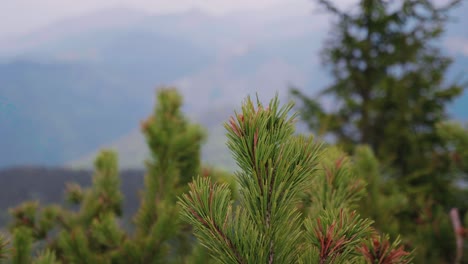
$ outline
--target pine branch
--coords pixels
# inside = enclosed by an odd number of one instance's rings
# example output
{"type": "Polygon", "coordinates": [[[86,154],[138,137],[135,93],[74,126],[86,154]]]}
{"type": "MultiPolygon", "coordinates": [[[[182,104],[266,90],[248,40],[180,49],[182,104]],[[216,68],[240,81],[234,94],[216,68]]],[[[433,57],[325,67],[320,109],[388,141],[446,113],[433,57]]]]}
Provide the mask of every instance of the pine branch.
{"type": "Polygon", "coordinates": [[[301,136],[293,136],[295,114],[289,115],[292,103],[280,108],[277,97],[265,108],[257,98],[256,107],[249,97],[242,106],[242,113],[235,114],[225,126],[228,132],[228,145],[241,170],[237,174],[240,187],[240,206],[236,211],[238,216],[231,222],[230,194],[226,199],[226,187],[215,187],[207,180],[195,180],[188,195],[183,196],[183,212],[184,220],[195,225],[200,232],[199,237],[202,243],[214,252],[213,257],[229,251],[230,260],[220,259],[226,263],[275,263],[293,263],[299,260],[302,236],[302,225],[300,212],[297,208],[301,200],[301,196],[310,185],[311,177],[318,168],[318,158],[319,146],[312,139],[301,136]],[[239,235],[229,236],[230,225],[238,226],[239,230],[235,229],[235,234],[257,234],[252,240],[257,242],[247,248],[244,244],[251,239],[244,237],[234,239],[239,235]],[[223,201],[224,210],[216,209],[214,197],[223,201]],[[253,247],[258,249],[254,255],[248,253],[253,247]],[[220,227],[225,226],[227,230],[220,227]]]}
{"type": "Polygon", "coordinates": [[[44,251],[40,253],[38,257],[33,261],[33,264],[59,264],[60,262],[58,261],[54,252],[50,250],[44,250],[44,251]]]}
{"type": "Polygon", "coordinates": [[[350,212],[344,208],[340,210],[325,210],[315,218],[309,218],[305,220],[305,226],[307,231],[306,236],[309,242],[317,248],[319,253],[316,257],[314,263],[341,263],[345,260],[352,261],[356,261],[358,256],[356,248],[361,243],[363,239],[370,235],[370,227],[372,221],[360,218],[355,212],[350,212]]]}
{"type": "Polygon", "coordinates": [[[365,258],[366,262],[370,264],[404,264],[411,263],[412,259],[411,253],[404,250],[400,244],[401,242],[399,237],[392,243],[389,242],[388,234],[384,236],[377,236],[368,241],[362,245],[357,249],[361,252],[365,258]]]}
{"type": "Polygon", "coordinates": [[[18,227],[14,232],[13,248],[12,261],[13,264],[29,264],[31,261],[31,250],[33,239],[31,230],[25,227],[18,227]]]}
{"type": "Polygon", "coordinates": [[[194,225],[196,233],[202,244],[212,251],[212,256],[224,263],[241,263],[245,264],[249,263],[240,250],[238,243],[248,239],[237,240],[230,229],[239,234],[243,234],[251,236],[255,233],[243,233],[249,230],[241,230],[247,227],[243,225],[231,226],[231,219],[235,215],[240,219],[245,218],[240,211],[233,215],[232,210],[231,194],[230,190],[226,184],[213,184],[209,178],[198,178],[189,185],[190,189],[189,193],[182,196],[179,202],[182,208],[182,219],[194,225]]]}
{"type": "Polygon", "coordinates": [[[9,248],[8,250],[9,241],[4,235],[0,233],[0,263],[1,263],[3,259],[7,259],[9,256],[9,248]]]}

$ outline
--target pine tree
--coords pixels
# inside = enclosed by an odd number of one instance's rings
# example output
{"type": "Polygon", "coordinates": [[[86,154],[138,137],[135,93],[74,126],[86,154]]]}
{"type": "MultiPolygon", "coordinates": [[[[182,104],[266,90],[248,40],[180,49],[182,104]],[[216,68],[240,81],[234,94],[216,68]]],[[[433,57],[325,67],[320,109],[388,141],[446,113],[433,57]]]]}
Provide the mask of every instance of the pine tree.
{"type": "Polygon", "coordinates": [[[191,253],[190,227],[181,225],[178,220],[178,208],[176,204],[176,196],[182,192],[190,179],[200,173],[200,150],[204,135],[203,130],[197,125],[191,124],[181,113],[182,97],[174,88],[159,89],[157,100],[157,104],[153,114],[147,121],[142,124],[142,130],[145,135],[150,151],[150,158],[147,162],[147,173],[145,177],[145,188],[142,194],[142,202],[135,219],[136,233],[135,237],[124,245],[123,255],[126,263],[170,263],[176,261],[182,261],[191,253]]]}
{"type": "Polygon", "coordinates": [[[370,238],[380,239],[379,235],[372,230],[371,221],[360,217],[354,209],[364,194],[365,183],[358,175],[354,174],[350,161],[342,152],[335,148],[322,146],[309,137],[294,135],[294,115],[289,115],[292,103],[280,108],[276,97],[265,109],[257,99],[257,108],[249,98],[242,106],[242,113],[236,114],[226,125],[229,147],[240,169],[237,173],[240,200],[235,205],[228,185],[214,183],[207,177],[198,177],[191,183],[189,192],[180,197],[181,213],[182,219],[194,226],[196,236],[216,260],[222,263],[354,263],[361,262],[374,263],[372,257],[376,255],[386,263],[408,263],[410,255],[395,244],[389,247],[385,238],[379,240],[386,251],[379,252],[376,247],[379,243],[367,243],[370,238]]]}
{"type": "Polygon", "coordinates": [[[95,161],[95,171],[92,187],[80,193],[80,189],[73,185],[69,187],[70,200],[76,200],[80,206],[79,210],[76,214],[70,213],[61,214],[65,227],[60,233],[58,239],[58,251],[63,253],[63,259],[67,262],[105,263],[110,261],[114,255],[118,254],[120,243],[125,239],[125,234],[117,222],[122,213],[122,208],[123,197],[120,190],[120,179],[118,171],[118,164],[116,152],[108,151],[102,151],[95,161]]]}
{"type": "Polygon", "coordinates": [[[68,263],[107,263],[117,251],[120,243],[125,237],[116,219],[121,215],[122,194],[120,192],[120,181],[118,173],[117,156],[113,151],[101,151],[95,162],[96,171],[93,177],[93,185],[89,188],[83,190],[79,185],[71,184],[68,189],[68,200],[76,205],[80,206],[78,211],[70,210],[66,208],[52,205],[41,208],[38,202],[26,202],[11,211],[14,218],[11,229],[14,235],[13,251],[14,253],[12,258],[14,263],[31,263],[32,249],[33,244],[41,245],[47,249],[37,256],[35,262],[57,263],[61,261],[68,263]]]}
{"type": "Polygon", "coordinates": [[[67,185],[67,200],[70,206],[62,206],[54,205],[42,206],[36,201],[25,202],[10,211],[14,218],[10,232],[14,234],[12,255],[7,255],[6,241],[0,236],[0,258],[8,257],[18,263],[114,263],[211,263],[207,251],[198,244],[192,234],[190,225],[178,222],[179,210],[176,197],[187,189],[187,184],[195,175],[200,174],[211,179],[215,182],[225,182],[234,193],[237,187],[228,173],[212,168],[200,168],[200,149],[204,134],[202,129],[198,125],[192,124],[181,113],[182,96],[173,88],[165,88],[158,91],[158,100],[154,115],[142,124],[142,129],[147,139],[151,154],[147,164],[147,172],[141,206],[135,218],[134,235],[120,225],[123,197],[121,193],[117,157],[116,153],[107,150],[101,151],[95,162],[95,171],[90,188],[85,188],[73,183],[67,185]]]}

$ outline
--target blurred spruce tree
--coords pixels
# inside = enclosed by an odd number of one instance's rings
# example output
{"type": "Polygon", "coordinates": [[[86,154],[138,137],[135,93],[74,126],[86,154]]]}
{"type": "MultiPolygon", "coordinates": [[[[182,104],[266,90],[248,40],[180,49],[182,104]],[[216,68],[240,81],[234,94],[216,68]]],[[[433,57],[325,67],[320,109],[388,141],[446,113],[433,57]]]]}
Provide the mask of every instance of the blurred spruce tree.
{"type": "MultiPolygon", "coordinates": [[[[450,126],[452,134],[446,136],[438,126],[448,118],[446,106],[464,91],[465,86],[446,79],[446,72],[452,61],[437,47],[438,41],[444,30],[444,25],[449,19],[449,12],[461,2],[460,0],[438,1],[424,0],[404,1],[360,0],[357,8],[347,12],[342,11],[329,0],[316,0],[319,4],[335,16],[337,21],[323,51],[323,64],[331,69],[333,82],[316,97],[311,98],[296,89],[292,89],[292,95],[301,102],[302,118],[310,128],[322,135],[329,135],[348,152],[352,153],[358,144],[367,144],[375,154],[384,170],[377,180],[375,165],[369,172],[371,204],[374,208],[365,207],[366,213],[376,217],[378,207],[392,206],[399,202],[410,201],[407,206],[399,208],[391,218],[398,219],[398,227],[391,227],[397,232],[405,234],[405,243],[418,248],[416,261],[422,263],[443,263],[453,260],[454,255],[453,236],[447,214],[451,206],[459,207],[466,211],[468,196],[457,184],[461,177],[466,177],[466,163],[461,162],[462,154],[454,144],[464,144],[459,140],[449,139],[457,133],[458,139],[463,135],[450,126]],[[325,107],[324,100],[332,100],[334,107],[325,107]],[[393,179],[387,186],[388,178],[393,179]],[[391,198],[395,190],[397,196],[391,198]]],[[[386,223],[377,221],[377,227],[381,229],[390,228],[386,223]]]]}
{"type": "Polygon", "coordinates": [[[394,179],[382,177],[382,170],[379,162],[370,148],[364,144],[356,147],[353,157],[354,165],[353,170],[367,183],[366,188],[367,196],[359,202],[359,211],[362,215],[370,218],[374,220],[374,225],[382,232],[392,234],[398,234],[400,227],[400,223],[397,216],[404,212],[409,205],[409,201],[404,193],[403,194],[394,179]]]}

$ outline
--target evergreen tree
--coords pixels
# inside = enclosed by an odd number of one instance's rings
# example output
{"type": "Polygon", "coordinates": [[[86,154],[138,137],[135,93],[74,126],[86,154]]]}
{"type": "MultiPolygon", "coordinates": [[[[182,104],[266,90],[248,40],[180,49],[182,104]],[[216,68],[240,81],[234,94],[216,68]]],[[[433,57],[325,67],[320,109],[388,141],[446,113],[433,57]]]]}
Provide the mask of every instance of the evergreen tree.
{"type": "Polygon", "coordinates": [[[230,174],[211,168],[200,169],[200,149],[204,134],[201,127],[190,123],[181,113],[182,98],[174,88],[165,89],[158,91],[158,100],[154,115],[142,124],[142,128],[150,148],[151,156],[147,163],[147,172],[141,206],[135,218],[134,235],[121,228],[120,221],[123,198],[120,189],[120,181],[118,170],[117,155],[111,151],[101,151],[95,162],[95,171],[91,187],[83,188],[77,184],[68,184],[66,195],[71,207],[52,205],[43,207],[36,201],[26,202],[11,210],[14,219],[10,230],[14,234],[12,255],[7,254],[6,241],[0,236],[0,259],[8,257],[16,263],[87,263],[211,263],[206,250],[199,245],[191,233],[191,226],[178,222],[179,210],[176,197],[187,189],[187,184],[194,175],[200,174],[217,182],[225,182],[233,192],[237,190],[230,174]]]}
{"type": "MultiPolygon", "coordinates": [[[[351,152],[356,143],[369,144],[381,161],[389,162],[397,169],[396,176],[402,177],[416,185],[439,180],[431,165],[435,149],[445,144],[436,132],[436,125],[447,118],[446,104],[461,94],[463,89],[460,85],[449,83],[444,76],[452,60],[444,56],[441,51],[435,44],[443,32],[443,27],[448,18],[448,11],[459,3],[459,0],[452,0],[445,6],[438,6],[432,0],[405,1],[361,0],[357,12],[342,12],[327,0],[317,1],[339,19],[323,51],[323,63],[330,68],[335,81],[321,93],[330,96],[335,103],[336,108],[331,110],[325,109],[318,101],[307,97],[298,90],[293,90],[293,94],[302,101],[302,109],[306,121],[312,129],[320,129],[333,134],[341,145],[351,152]]],[[[433,193],[438,195],[437,187],[442,187],[446,184],[432,184],[433,193]]]]}
{"type": "Polygon", "coordinates": [[[468,181],[468,126],[463,127],[461,123],[447,121],[437,124],[437,131],[439,135],[443,138],[446,143],[445,146],[445,150],[448,155],[448,159],[446,159],[447,165],[455,173],[459,173],[458,179],[464,181],[468,181]]]}
{"type": "Polygon", "coordinates": [[[373,257],[383,261],[382,263],[408,263],[410,255],[395,244],[390,244],[371,229],[371,221],[360,217],[355,210],[358,201],[364,194],[365,181],[353,172],[352,165],[343,152],[331,147],[327,148],[315,143],[311,137],[294,136],[294,115],[289,115],[292,103],[280,108],[276,97],[266,109],[257,101],[257,108],[249,98],[243,105],[242,112],[233,117],[226,126],[228,133],[228,145],[240,169],[237,173],[240,200],[237,206],[233,202],[231,192],[226,184],[216,184],[206,177],[198,177],[191,183],[189,192],[181,196],[180,201],[182,208],[181,216],[185,221],[194,225],[196,235],[215,259],[223,263],[375,263],[373,257]],[[380,243],[368,243],[369,239],[379,239],[380,243]],[[383,247],[387,251],[378,251],[383,247]]]}
{"type": "Polygon", "coordinates": [[[200,172],[200,150],[204,135],[203,131],[198,125],[190,124],[181,112],[182,98],[175,89],[159,89],[156,107],[154,113],[147,121],[142,124],[142,130],[146,137],[150,152],[150,159],[147,163],[147,174],[145,178],[145,189],[142,195],[142,203],[135,218],[136,230],[136,236],[125,245],[126,249],[124,251],[131,263],[169,263],[177,260],[184,261],[184,257],[191,253],[190,227],[179,224],[178,217],[178,208],[176,204],[176,196],[183,191],[189,180],[200,172]]]}
{"type": "Polygon", "coordinates": [[[117,217],[121,215],[121,205],[123,197],[120,192],[120,182],[118,171],[116,154],[110,151],[102,151],[95,161],[96,170],[93,179],[93,184],[90,188],[82,190],[79,185],[71,184],[68,189],[68,201],[80,206],[79,211],[70,210],[66,208],[57,206],[47,206],[41,209],[38,202],[27,202],[12,210],[14,221],[11,228],[15,238],[13,245],[13,263],[31,263],[32,249],[33,243],[42,248],[48,248],[36,258],[35,262],[57,263],[61,261],[67,263],[108,263],[116,253],[121,242],[125,237],[117,222],[117,217]],[[58,259],[54,254],[58,253],[58,259]]]}
{"type": "Polygon", "coordinates": [[[353,157],[354,165],[353,170],[366,181],[366,198],[361,200],[359,204],[359,211],[362,215],[374,220],[374,226],[378,227],[380,232],[388,233],[394,235],[398,234],[400,227],[398,216],[406,211],[409,205],[409,201],[404,193],[399,190],[397,182],[389,177],[385,177],[379,162],[370,148],[366,145],[356,146],[353,157]]]}
{"type": "MultiPolygon", "coordinates": [[[[403,194],[410,203],[394,213],[393,218],[399,220],[398,226],[392,227],[395,233],[405,233],[404,243],[417,248],[417,261],[423,263],[439,263],[453,260],[454,252],[453,238],[447,211],[453,206],[458,206],[466,210],[467,193],[460,190],[457,183],[466,166],[454,160],[462,156],[453,154],[453,144],[459,144],[440,132],[439,125],[448,118],[445,106],[463,92],[464,86],[446,80],[446,72],[452,61],[437,46],[437,41],[443,33],[445,24],[449,19],[449,12],[462,1],[456,0],[447,1],[443,4],[429,0],[407,1],[361,0],[357,9],[349,12],[342,11],[329,0],[317,0],[319,4],[338,18],[323,52],[323,63],[331,69],[333,81],[316,99],[310,98],[296,89],[292,90],[293,95],[301,101],[302,118],[312,129],[324,135],[330,135],[348,152],[352,153],[358,144],[367,144],[375,154],[384,170],[378,177],[392,178],[402,191],[393,192],[394,184],[379,188],[370,181],[373,196],[384,194],[387,198],[376,198],[375,209],[387,203],[384,199],[395,200],[403,194]],[[321,104],[324,98],[334,101],[334,108],[330,109],[321,104]]],[[[389,227],[377,219],[377,227],[382,230],[389,227]]]]}
{"type": "Polygon", "coordinates": [[[118,172],[117,156],[114,152],[108,151],[102,151],[95,162],[96,173],[93,177],[93,183],[91,187],[80,194],[79,189],[70,187],[69,192],[70,196],[69,200],[75,200],[80,206],[80,210],[76,213],[63,213],[62,217],[64,221],[64,228],[60,233],[58,239],[58,251],[63,253],[63,259],[70,263],[84,262],[89,263],[109,263],[113,256],[117,254],[121,243],[125,236],[117,221],[122,212],[121,207],[122,207],[123,197],[120,190],[120,180],[118,172]]]}

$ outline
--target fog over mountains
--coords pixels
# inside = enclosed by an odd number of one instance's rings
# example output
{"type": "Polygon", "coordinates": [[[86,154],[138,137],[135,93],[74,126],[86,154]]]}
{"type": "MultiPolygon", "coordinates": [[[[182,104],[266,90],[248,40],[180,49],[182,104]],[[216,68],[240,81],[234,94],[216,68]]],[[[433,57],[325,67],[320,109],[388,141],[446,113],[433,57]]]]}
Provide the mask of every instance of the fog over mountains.
{"type": "MultiPolygon", "coordinates": [[[[319,52],[327,33],[329,21],[322,16],[319,20],[312,12],[273,8],[267,10],[235,12],[216,16],[194,9],[186,12],[162,15],[154,15],[130,9],[109,9],[55,23],[40,30],[18,37],[0,39],[0,167],[28,164],[82,166],[89,166],[97,150],[103,147],[112,147],[119,151],[122,167],[130,168],[141,167],[146,154],[146,147],[139,131],[139,123],[151,113],[155,100],[155,90],[162,85],[175,85],[184,95],[184,111],[194,120],[208,128],[209,137],[203,151],[204,162],[228,167],[233,166],[224,143],[224,131],[222,124],[247,95],[258,93],[261,99],[267,100],[277,93],[286,102],[290,85],[300,87],[312,94],[326,85],[329,77],[319,62],[319,52]]],[[[452,76],[468,74],[468,55],[449,45],[454,36],[462,39],[462,46],[467,36],[460,32],[460,21],[452,26],[445,40],[447,51],[456,56],[457,61],[451,72],[452,76]]],[[[468,96],[466,95],[450,108],[457,119],[468,120],[468,96]]]]}

